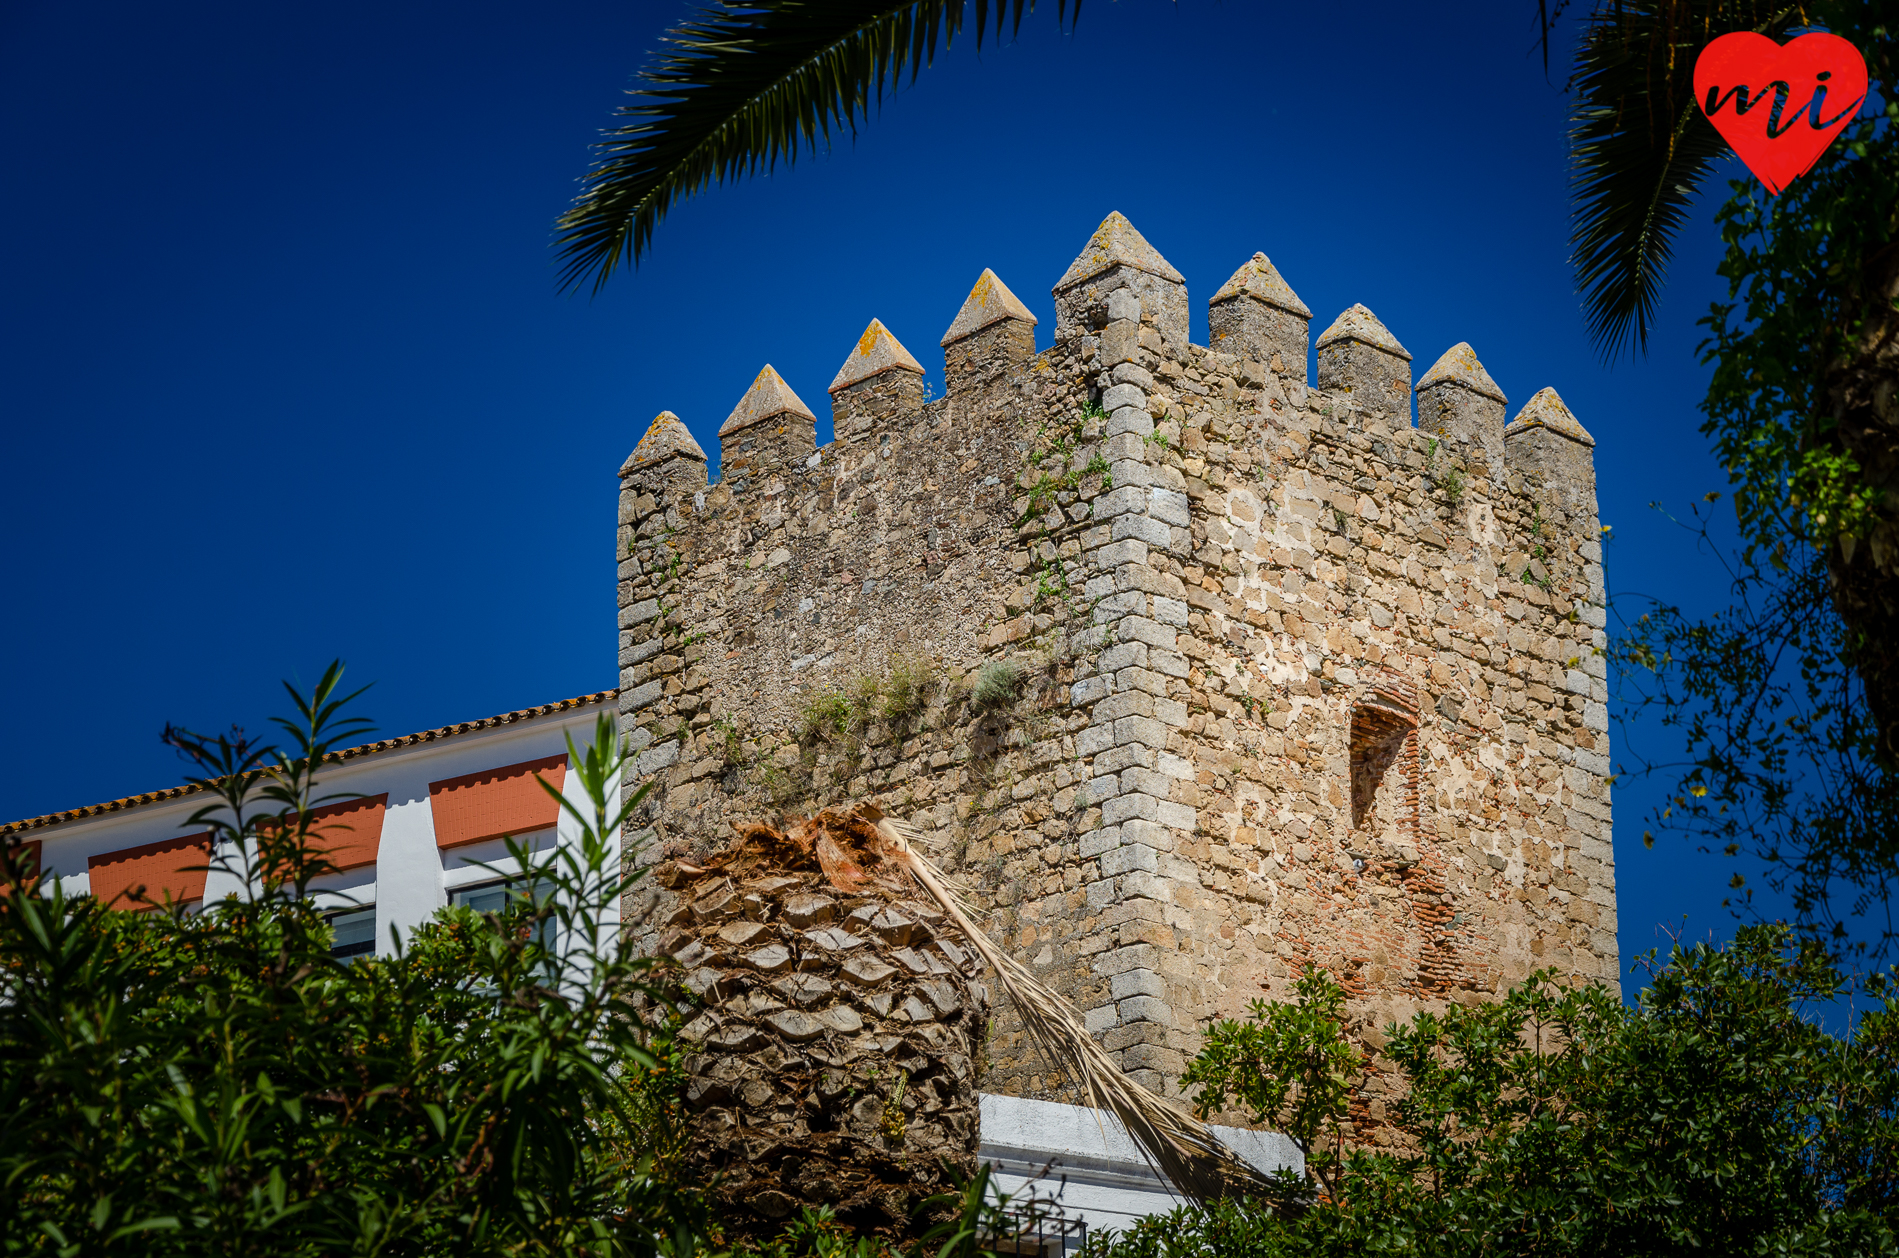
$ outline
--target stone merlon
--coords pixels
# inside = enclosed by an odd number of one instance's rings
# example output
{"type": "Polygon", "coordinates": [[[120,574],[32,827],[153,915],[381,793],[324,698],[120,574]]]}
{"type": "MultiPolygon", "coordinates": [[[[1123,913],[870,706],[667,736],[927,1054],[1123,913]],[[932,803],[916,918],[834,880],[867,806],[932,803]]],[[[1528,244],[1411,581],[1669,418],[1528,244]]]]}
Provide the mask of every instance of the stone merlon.
{"type": "Polygon", "coordinates": [[[1210,299],[1210,306],[1243,296],[1307,320],[1312,317],[1312,312],[1288,285],[1263,252],[1257,252],[1242,265],[1210,299]]]}
{"type": "Polygon", "coordinates": [[[946,347],[1003,320],[1019,320],[1031,326],[1038,324],[1037,318],[990,269],[985,267],[939,344],[946,347]]]}
{"type": "Polygon", "coordinates": [[[815,415],[768,363],[762,369],[738,404],[722,425],[718,435],[722,438],[784,413],[790,413],[815,423],[815,415]]]}
{"type": "Polygon", "coordinates": [[[878,319],[873,318],[829,386],[828,392],[834,393],[887,371],[900,370],[922,375],[925,369],[878,319]]]}
{"type": "Polygon", "coordinates": [[[1467,342],[1461,342],[1446,351],[1419,381],[1416,387],[1420,393],[1440,383],[1455,384],[1502,404],[1507,402],[1507,398],[1483,366],[1467,342]]]}
{"type": "Polygon", "coordinates": [[[620,469],[619,475],[623,478],[644,467],[656,465],[669,458],[682,457],[705,463],[708,457],[678,416],[668,410],[657,415],[620,469]]]}
{"type": "Polygon", "coordinates": [[[1183,276],[1117,211],[1109,214],[1053,289],[1057,313],[1056,340],[1064,341],[1124,320],[1135,330],[1148,321],[1177,356],[1189,354],[1187,290],[1183,276]],[[1116,292],[1125,294],[1119,304],[1113,301],[1116,292]],[[1131,309],[1130,297],[1138,302],[1138,309],[1131,309]]]}
{"type": "Polygon", "coordinates": [[[1150,274],[1173,283],[1184,284],[1184,277],[1138,232],[1127,218],[1117,210],[1105,217],[1084,248],[1054,287],[1058,293],[1119,266],[1124,266],[1150,274]]]}
{"type": "Polygon", "coordinates": [[[1535,428],[1544,428],[1592,449],[1596,442],[1576,419],[1553,388],[1547,387],[1535,394],[1505,429],[1505,437],[1513,437],[1535,428]]]}
{"type": "Polygon", "coordinates": [[[1319,338],[1316,347],[1321,350],[1338,341],[1355,341],[1409,361],[1413,357],[1396,339],[1364,304],[1354,304],[1342,313],[1319,338]]]}

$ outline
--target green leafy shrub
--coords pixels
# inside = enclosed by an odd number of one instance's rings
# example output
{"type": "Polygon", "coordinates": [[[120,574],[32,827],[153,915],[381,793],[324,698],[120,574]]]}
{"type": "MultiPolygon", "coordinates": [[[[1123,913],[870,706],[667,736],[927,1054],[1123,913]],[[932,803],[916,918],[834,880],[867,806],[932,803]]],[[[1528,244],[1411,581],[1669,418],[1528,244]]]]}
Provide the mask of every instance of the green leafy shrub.
{"type": "Polygon", "coordinates": [[[728,716],[714,719],[710,727],[714,737],[713,745],[725,767],[741,766],[746,760],[744,745],[744,731],[736,719],[728,716]]]}
{"type": "Polygon", "coordinates": [[[1230,1100],[1244,1107],[1252,1124],[1286,1133],[1302,1151],[1307,1173],[1332,1193],[1344,1149],[1342,1121],[1362,1064],[1343,1031],[1345,992],[1324,972],[1308,964],[1295,986],[1297,1003],[1252,1001],[1249,1021],[1221,1021],[1207,1030],[1202,1049],[1183,1074],[1181,1088],[1201,1087],[1194,1104],[1202,1116],[1227,1109],[1230,1100]]]}
{"type": "Polygon", "coordinates": [[[622,871],[618,776],[625,764],[610,717],[602,715],[592,747],[567,751],[591,810],[554,795],[581,828],[579,842],[538,858],[510,843],[526,879],[554,889],[491,914],[447,910],[388,955],[345,964],[330,957],[331,931],[307,890],[330,867],[318,854],[311,813],[323,803],[316,772],[343,736],[356,734],[334,665],[284,726],[291,750],[172,729],[170,740],[198,764],[197,782],[214,801],[191,820],[214,835],[213,862],[244,877],[255,894],[183,911],[126,912],[36,884],[17,845],[0,859],[0,1239],[7,1253],[168,1255],[501,1254],[650,1254],[703,1233],[705,1211],[670,1176],[680,1133],[671,1040],[661,977],[609,923],[638,870],[622,871]]]}
{"type": "Polygon", "coordinates": [[[865,674],[858,677],[853,684],[849,700],[849,713],[848,723],[852,728],[861,729],[876,719],[880,715],[883,704],[883,682],[873,674],[865,674]]]}
{"type": "MultiPolygon", "coordinates": [[[[1899,1204],[1899,1023],[1889,1002],[1890,974],[1870,985],[1879,1000],[1843,1037],[1827,1034],[1816,1017],[1848,989],[1822,949],[1776,926],[1743,928],[1729,947],[1676,947],[1664,963],[1645,959],[1650,982],[1631,1009],[1609,989],[1567,981],[1555,971],[1537,972],[1498,1001],[1447,1007],[1386,1028],[1383,1053],[1404,1086],[1388,1113],[1402,1152],[1362,1147],[1315,1170],[1323,1193],[1290,1194],[1269,1206],[1227,1202],[1144,1221],[1120,1236],[1091,1236],[1090,1258],[1406,1253],[1424,1255],[1894,1254],[1899,1248],[1891,1221],[1899,1204]]],[[[1335,1125],[1357,1082],[1343,1039],[1342,994],[1325,975],[1307,970],[1296,1005],[1256,1007],[1251,1022],[1216,1025],[1186,1075],[1202,1084],[1201,1105],[1219,1108],[1231,1097],[1308,1144],[1335,1125]]]]}

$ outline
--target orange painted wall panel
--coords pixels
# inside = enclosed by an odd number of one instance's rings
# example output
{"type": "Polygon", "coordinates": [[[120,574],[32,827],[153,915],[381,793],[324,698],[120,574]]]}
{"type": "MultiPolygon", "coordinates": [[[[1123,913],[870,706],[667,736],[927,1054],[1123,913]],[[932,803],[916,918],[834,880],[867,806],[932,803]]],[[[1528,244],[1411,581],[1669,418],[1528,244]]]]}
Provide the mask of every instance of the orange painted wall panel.
{"type": "Polygon", "coordinates": [[[537,774],[558,791],[564,783],[566,756],[562,754],[429,784],[437,848],[450,848],[511,834],[516,836],[555,825],[560,805],[541,787],[537,774]]]}
{"type": "Polygon", "coordinates": [[[388,797],[385,793],[326,806],[315,811],[314,818],[320,849],[339,870],[346,870],[376,863],[388,797]]]}
{"type": "Polygon", "coordinates": [[[323,855],[341,871],[374,864],[377,860],[388,797],[385,793],[323,806],[311,812],[311,825],[315,850],[323,855]]]}
{"type": "Polygon", "coordinates": [[[17,840],[10,842],[0,840],[8,846],[20,848],[25,858],[25,866],[29,877],[37,875],[41,868],[42,840],[17,840]]]}
{"type": "Polygon", "coordinates": [[[211,841],[211,834],[202,832],[88,857],[89,884],[94,898],[118,908],[141,910],[163,902],[167,896],[178,903],[203,899],[211,841]],[[133,898],[140,891],[149,904],[133,898]]]}

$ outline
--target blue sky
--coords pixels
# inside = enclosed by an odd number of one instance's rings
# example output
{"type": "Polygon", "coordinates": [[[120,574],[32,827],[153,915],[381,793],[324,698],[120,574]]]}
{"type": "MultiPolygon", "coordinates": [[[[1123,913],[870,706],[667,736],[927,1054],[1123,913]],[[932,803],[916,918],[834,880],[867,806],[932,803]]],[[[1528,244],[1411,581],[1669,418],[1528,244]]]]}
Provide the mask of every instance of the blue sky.
{"type": "MultiPolygon", "coordinates": [[[[868,318],[881,317],[941,381],[939,338],[980,269],[989,265],[1053,328],[1050,287],[1107,212],[1120,209],[1187,278],[1200,341],[1207,297],[1254,250],[1264,250],[1324,324],[1362,300],[1426,366],[1450,344],[1467,339],[1516,407],[1553,384],[1594,436],[1612,590],[1713,606],[1722,579],[1647,503],[1679,509],[1724,481],[1698,431],[1697,319],[1720,293],[1717,238],[1706,205],[1681,241],[1649,356],[1605,367],[1588,343],[1568,268],[1563,65],[1543,74],[1530,2],[1440,7],[1091,0],[1075,34],[1058,34],[1051,2],[1006,47],[959,45],[831,152],[684,205],[660,229],[651,261],[592,300],[557,294],[550,229],[630,76],[686,6],[674,3],[153,4],[17,0],[0,11],[0,154],[13,194],[0,200],[0,360],[8,459],[0,465],[4,750],[0,817],[22,817],[173,783],[183,769],[157,739],[163,723],[262,728],[283,677],[309,680],[340,655],[388,734],[490,714],[614,685],[613,524],[617,467],[657,410],[676,410],[706,445],[761,364],[771,361],[813,407],[868,318]]],[[[1625,779],[1615,801],[1624,958],[1658,943],[1661,924],[1726,935],[1726,862],[1639,838],[1658,787],[1625,779]]]]}

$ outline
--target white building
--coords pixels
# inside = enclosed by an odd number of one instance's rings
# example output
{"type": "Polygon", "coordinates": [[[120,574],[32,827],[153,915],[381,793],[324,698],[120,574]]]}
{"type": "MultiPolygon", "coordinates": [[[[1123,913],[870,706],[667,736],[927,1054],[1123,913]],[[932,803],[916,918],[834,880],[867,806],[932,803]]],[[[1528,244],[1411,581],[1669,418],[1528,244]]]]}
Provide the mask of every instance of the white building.
{"type": "MultiPolygon", "coordinates": [[[[576,839],[576,824],[538,784],[537,776],[559,787],[585,814],[590,807],[567,772],[567,737],[582,751],[591,744],[598,713],[611,710],[617,691],[607,691],[350,748],[320,775],[321,792],[359,796],[323,810],[325,854],[341,871],[315,883],[319,906],[333,914],[339,956],[391,951],[395,931],[406,934],[450,902],[494,909],[517,865],[507,856],[503,834],[539,850],[576,839]]],[[[213,902],[241,890],[238,878],[210,865],[209,835],[188,820],[212,798],[186,785],[0,825],[0,842],[25,844],[37,853],[39,868],[69,895],[89,894],[126,907],[143,907],[139,893],[151,901],[213,902]]]]}

